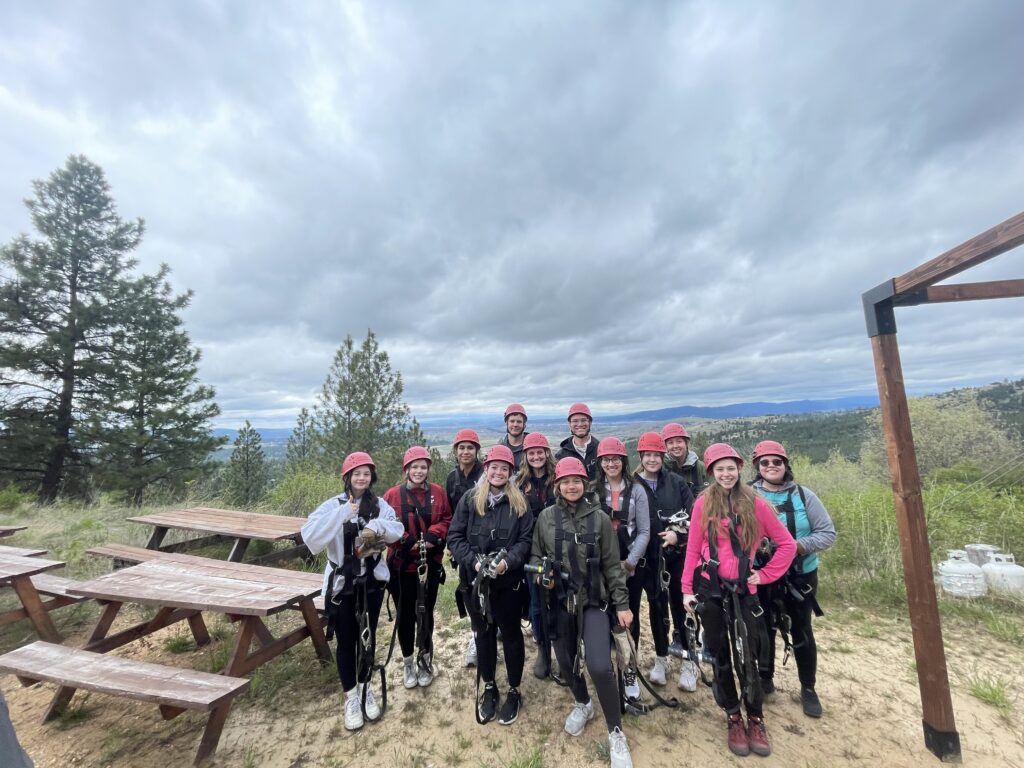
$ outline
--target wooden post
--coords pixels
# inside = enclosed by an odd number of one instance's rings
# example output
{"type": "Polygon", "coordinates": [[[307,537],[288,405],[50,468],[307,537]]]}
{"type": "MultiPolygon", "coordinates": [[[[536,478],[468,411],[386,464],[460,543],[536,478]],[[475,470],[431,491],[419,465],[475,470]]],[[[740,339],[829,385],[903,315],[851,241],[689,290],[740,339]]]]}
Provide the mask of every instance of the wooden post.
{"type": "Polygon", "coordinates": [[[953,711],[934,582],[921,487],[894,324],[888,327],[883,323],[884,331],[871,337],[886,447],[892,483],[902,554],[904,573],[923,711],[923,725],[926,747],[943,761],[961,762],[961,748],[953,711]]]}

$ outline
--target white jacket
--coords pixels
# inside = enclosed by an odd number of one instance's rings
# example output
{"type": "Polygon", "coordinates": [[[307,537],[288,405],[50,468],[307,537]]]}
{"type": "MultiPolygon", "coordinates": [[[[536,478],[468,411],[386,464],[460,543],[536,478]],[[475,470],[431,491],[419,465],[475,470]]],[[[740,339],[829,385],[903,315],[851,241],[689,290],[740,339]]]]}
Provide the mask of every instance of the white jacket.
{"type": "MultiPolygon", "coordinates": [[[[322,592],[326,600],[331,562],[342,566],[345,547],[342,527],[357,516],[357,509],[350,504],[347,495],[343,493],[339,496],[326,500],[310,515],[301,529],[302,539],[312,554],[317,554],[326,548],[329,560],[325,570],[322,592]]],[[[388,503],[378,497],[379,513],[377,517],[369,521],[366,526],[382,537],[389,544],[398,541],[404,533],[404,526],[397,518],[395,511],[388,503]]],[[[389,571],[385,556],[381,556],[372,574],[378,581],[385,582],[389,581],[389,571]]],[[[345,582],[341,574],[335,579],[334,590],[335,594],[341,591],[345,582]]],[[[365,572],[366,564],[364,560],[360,565],[360,574],[365,572]]]]}

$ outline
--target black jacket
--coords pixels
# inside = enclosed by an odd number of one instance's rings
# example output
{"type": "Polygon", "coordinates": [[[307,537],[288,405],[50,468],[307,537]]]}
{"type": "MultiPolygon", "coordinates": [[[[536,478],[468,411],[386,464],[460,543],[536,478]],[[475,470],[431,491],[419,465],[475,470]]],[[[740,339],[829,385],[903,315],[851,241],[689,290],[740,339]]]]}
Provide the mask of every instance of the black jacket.
{"type": "Polygon", "coordinates": [[[476,484],[483,471],[481,462],[476,461],[469,474],[465,475],[457,465],[449,474],[446,481],[446,492],[450,507],[454,513],[463,495],[476,484]]]}
{"type": "Polygon", "coordinates": [[[530,556],[534,518],[529,511],[517,518],[506,495],[495,506],[487,508],[482,517],[477,514],[474,502],[475,494],[467,493],[461,498],[448,533],[448,546],[454,560],[458,563],[461,585],[468,586],[476,576],[475,566],[478,555],[495,553],[505,547],[507,554],[508,571],[494,580],[495,586],[513,585],[517,581],[523,580],[525,573],[523,568],[530,556]]]}
{"type": "Polygon", "coordinates": [[[581,459],[587,472],[589,480],[594,480],[596,476],[598,460],[597,455],[597,448],[599,442],[592,434],[586,450],[585,457],[581,457],[572,443],[573,438],[571,435],[560,443],[560,448],[555,457],[556,462],[562,458],[571,457],[581,459]]]}
{"type": "MultiPolygon", "coordinates": [[[[656,489],[652,489],[638,472],[635,480],[647,491],[651,516],[651,542],[648,549],[648,557],[652,552],[656,554],[662,542],[658,534],[665,529],[665,521],[681,509],[691,512],[695,500],[688,484],[678,475],[663,467],[657,476],[656,489]]],[[[686,540],[684,536],[678,543],[678,550],[685,550],[686,540]]]]}

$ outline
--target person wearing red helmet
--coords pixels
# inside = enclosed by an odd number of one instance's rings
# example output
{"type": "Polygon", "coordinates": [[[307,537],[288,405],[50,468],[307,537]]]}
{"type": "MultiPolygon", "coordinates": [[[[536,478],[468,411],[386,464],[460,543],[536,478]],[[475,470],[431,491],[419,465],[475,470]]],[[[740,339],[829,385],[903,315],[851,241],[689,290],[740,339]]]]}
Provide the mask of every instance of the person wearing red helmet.
{"type": "MultiPolygon", "coordinates": [[[[680,583],[684,559],[685,535],[673,532],[672,528],[684,528],[694,501],[688,485],[678,476],[667,471],[664,465],[666,445],[658,432],[644,432],[638,440],[637,449],[640,459],[637,475],[648,493],[651,512],[651,541],[647,555],[648,568],[645,589],[650,607],[650,618],[656,657],[648,676],[651,682],[665,686],[670,665],[669,654],[683,656],[681,641],[684,623],[684,613],[680,583]],[[669,615],[673,623],[672,644],[669,644],[669,615]],[[665,594],[663,574],[667,573],[667,594],[665,594]]],[[[677,685],[682,690],[694,692],[697,686],[696,668],[692,660],[684,658],[677,685]]]]}
{"type": "Polygon", "coordinates": [[[484,724],[497,716],[500,724],[509,726],[518,718],[522,702],[520,687],[525,659],[525,648],[520,622],[528,600],[524,568],[529,556],[534,522],[526,499],[513,481],[514,458],[507,446],[495,445],[487,453],[484,463],[484,475],[473,491],[464,495],[456,510],[449,534],[449,548],[459,567],[460,583],[476,637],[478,656],[477,688],[483,680],[484,692],[477,700],[477,722],[484,724]],[[497,634],[499,627],[503,635],[503,652],[509,688],[504,703],[499,707],[499,694],[496,686],[497,634]]]}
{"type": "Polygon", "coordinates": [[[680,476],[687,484],[695,498],[705,484],[705,475],[703,465],[696,452],[690,449],[690,436],[686,429],[680,424],[674,422],[664,425],[661,434],[666,446],[665,466],[667,470],[680,476]]]}
{"type": "Polygon", "coordinates": [[[388,489],[382,498],[396,509],[405,530],[403,538],[389,548],[389,565],[394,576],[388,585],[398,612],[397,634],[404,659],[403,681],[406,688],[428,687],[433,679],[432,663],[434,612],[439,586],[444,580],[443,555],[452,513],[445,490],[428,480],[431,458],[428,449],[415,445],[407,450],[403,458],[403,482],[388,489]],[[428,562],[424,594],[420,596],[420,542],[427,552],[428,562]]]}
{"type": "Polygon", "coordinates": [[[769,504],[739,480],[743,461],[735,449],[724,443],[715,443],[704,452],[704,463],[713,480],[694,504],[682,580],[685,610],[697,612],[703,625],[705,647],[714,659],[712,689],[716,702],[727,712],[727,740],[730,751],[740,756],[752,752],[765,756],[772,752],[764,721],[758,662],[761,641],[766,635],[762,621],[763,613],[757,597],[760,585],[771,584],[786,573],[796,553],[796,543],[769,504]],[[773,556],[758,569],[752,568],[760,544],[766,537],[776,546],[773,556]],[[744,726],[733,670],[734,657],[748,723],[744,726]]]}
{"type": "Polygon", "coordinates": [[[524,440],[530,433],[525,431],[527,416],[524,406],[518,403],[512,403],[505,409],[504,416],[506,427],[506,435],[499,440],[498,444],[506,446],[512,451],[515,462],[515,470],[520,469],[524,450],[524,440]]]}
{"type": "Polygon", "coordinates": [[[584,465],[590,480],[595,479],[597,468],[597,453],[598,439],[591,434],[592,415],[588,406],[583,403],[574,403],[570,408],[568,414],[568,419],[571,435],[560,442],[560,448],[555,457],[556,461],[569,457],[580,459],[584,465]]]}
{"type": "MultiPolygon", "coordinates": [[[[836,537],[835,526],[820,499],[809,489],[796,483],[789,459],[784,447],[776,441],[766,440],[755,445],[753,459],[756,475],[752,486],[756,493],[773,506],[780,520],[796,540],[797,555],[786,575],[758,593],[769,632],[767,652],[760,670],[762,688],[766,694],[774,691],[775,650],[776,628],[784,630],[788,622],[801,688],[801,703],[806,716],[817,718],[822,716],[822,707],[816,692],[817,653],[811,617],[824,615],[816,599],[818,580],[819,553],[834,545],[836,537]]],[[[786,633],[781,631],[784,643],[790,643],[786,633]]]]}
{"type": "MultiPolygon", "coordinates": [[[[478,456],[481,446],[480,438],[474,429],[464,428],[458,431],[453,440],[453,451],[456,461],[456,466],[448,475],[446,481],[446,492],[450,507],[454,512],[463,495],[476,485],[483,472],[483,468],[478,456]]],[[[470,667],[475,666],[478,660],[475,639],[470,629],[470,636],[466,644],[465,659],[465,666],[470,667]]],[[[456,592],[456,600],[460,617],[465,618],[467,614],[461,592],[456,592]]]]}
{"type": "Polygon", "coordinates": [[[611,661],[611,622],[628,629],[633,620],[617,538],[610,519],[602,510],[596,496],[587,493],[588,475],[580,458],[572,456],[560,459],[556,466],[556,501],[541,512],[534,529],[531,564],[540,568],[550,563],[547,618],[560,668],[567,673],[575,702],[565,723],[565,730],[572,736],[579,736],[594,715],[594,708],[579,663],[584,663],[596,689],[609,734],[609,755],[612,768],[633,768],[629,748],[623,731],[618,685],[611,661]],[[583,658],[577,658],[579,638],[584,649],[583,658]]]}
{"type": "MultiPolygon", "coordinates": [[[[535,521],[542,509],[549,505],[554,499],[554,475],[555,465],[549,443],[546,437],[538,432],[528,433],[523,442],[524,458],[514,481],[524,494],[529,504],[531,513],[535,521]]],[[[528,580],[530,599],[530,619],[534,641],[538,647],[538,653],[533,672],[538,679],[546,679],[550,673],[550,641],[546,639],[541,619],[538,588],[533,580],[528,580]]]]}
{"type": "Polygon", "coordinates": [[[327,621],[327,637],[337,636],[336,658],[338,672],[345,695],[344,723],[347,730],[356,730],[362,727],[365,718],[374,721],[381,717],[381,710],[369,685],[376,645],[376,628],[384,593],[390,574],[380,545],[393,543],[401,537],[403,528],[392,507],[372,492],[377,473],[372,458],[366,452],[354,452],[345,458],[342,467],[343,492],[321,504],[308,518],[301,529],[302,541],[314,556],[326,548],[328,561],[325,569],[323,591],[327,621]],[[368,616],[371,635],[370,652],[363,655],[359,641],[361,606],[368,616]]]}
{"type": "MultiPolygon", "coordinates": [[[[600,441],[597,452],[599,463],[596,477],[591,486],[609,517],[617,537],[620,559],[627,576],[626,585],[629,596],[629,606],[634,617],[630,629],[635,645],[639,648],[640,630],[639,614],[641,599],[647,578],[646,553],[650,540],[650,516],[648,494],[639,482],[631,475],[626,447],[618,437],[606,437],[600,441]]],[[[623,673],[624,693],[628,699],[639,699],[640,689],[635,668],[632,663],[623,673]]]]}

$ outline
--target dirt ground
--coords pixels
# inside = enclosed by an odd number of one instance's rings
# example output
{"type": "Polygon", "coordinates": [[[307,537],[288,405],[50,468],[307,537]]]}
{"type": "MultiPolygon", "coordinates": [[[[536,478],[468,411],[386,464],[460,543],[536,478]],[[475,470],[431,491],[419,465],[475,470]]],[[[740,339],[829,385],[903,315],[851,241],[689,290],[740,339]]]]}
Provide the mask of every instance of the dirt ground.
{"type": "MultiPolygon", "coordinates": [[[[375,764],[394,766],[556,766],[563,768],[606,765],[606,733],[599,713],[580,738],[571,738],[561,729],[572,699],[566,689],[532,678],[533,643],[527,640],[527,668],[523,684],[524,710],[514,726],[477,725],[473,716],[474,671],[460,665],[467,632],[465,621],[455,621],[438,630],[438,676],[430,688],[407,691],[401,686],[399,662],[388,666],[389,707],[383,721],[353,734],[344,730],[340,710],[341,694],[333,669],[320,670],[307,642],[265,669],[256,691],[239,700],[232,709],[213,765],[286,768],[375,764]]],[[[676,691],[672,679],[667,690],[681,698],[682,707],[625,719],[635,766],[715,765],[744,759],[769,766],[926,765],[938,763],[923,747],[919,697],[908,623],[849,610],[816,623],[820,649],[819,692],[826,714],[817,722],[802,715],[793,661],[777,677],[778,692],[766,703],[766,718],[775,751],[770,758],[735,758],[726,749],[724,718],[706,687],[693,694],[676,691]]],[[[46,684],[23,689],[9,675],[1,682],[20,741],[40,768],[99,765],[162,768],[191,765],[205,718],[194,712],[165,723],[154,706],[79,692],[69,717],[42,726],[38,723],[54,689],[46,684]]],[[[1022,705],[1024,650],[963,628],[947,628],[946,640],[956,715],[967,766],[1024,767],[1024,720],[1014,714],[1007,719],[968,693],[969,680],[994,675],[1007,681],[1015,713],[1022,705]]],[[[118,651],[124,656],[206,669],[231,642],[233,629],[225,627],[220,644],[181,654],[170,653],[167,640],[183,631],[171,628],[118,651]]],[[[382,619],[381,637],[390,637],[390,624],[382,619]]]]}

